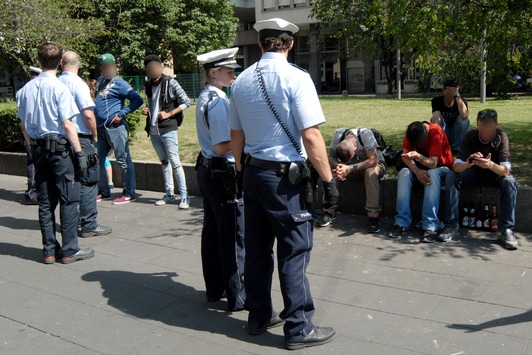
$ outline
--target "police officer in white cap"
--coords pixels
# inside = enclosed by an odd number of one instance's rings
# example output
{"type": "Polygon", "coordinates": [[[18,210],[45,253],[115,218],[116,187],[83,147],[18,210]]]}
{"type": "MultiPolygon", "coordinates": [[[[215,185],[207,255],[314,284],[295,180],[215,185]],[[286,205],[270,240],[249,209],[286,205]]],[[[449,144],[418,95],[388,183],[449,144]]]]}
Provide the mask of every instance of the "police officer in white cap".
{"type": "Polygon", "coordinates": [[[245,293],[243,282],[244,260],[244,222],[242,194],[237,188],[235,163],[230,144],[230,132],[228,121],[229,102],[223,88],[230,87],[236,77],[234,68],[240,68],[235,59],[238,47],[213,51],[196,57],[206,71],[206,84],[197,101],[196,118],[197,133],[201,151],[196,166],[198,183],[204,198],[204,220],[201,245],[202,264],[208,302],[216,302],[226,295],[228,311],[239,311],[244,309],[245,293]]]}
{"type": "Polygon", "coordinates": [[[306,272],[313,243],[313,215],[310,211],[312,196],[312,186],[309,181],[310,163],[324,182],[325,202],[333,205],[337,204],[338,193],[328,162],[326,147],[318,126],[325,121],[314,85],[308,73],[288,63],[287,56],[293,45],[293,35],[298,31],[298,27],[282,19],[272,19],[255,23],[255,28],[259,33],[259,44],[263,53],[259,62],[242,72],[231,88],[231,108],[229,116],[232,149],[239,169],[242,152],[249,154],[244,169],[245,230],[246,254],[245,269],[246,307],[249,311],[248,332],[253,335],[260,334],[284,320],[285,347],[292,350],[324,344],[331,340],[335,333],[332,328],[315,326],[312,322],[314,307],[306,272]],[[273,246],[275,238],[277,242],[278,271],[285,308],[278,317],[273,310],[270,290],[273,270],[273,246]]]}

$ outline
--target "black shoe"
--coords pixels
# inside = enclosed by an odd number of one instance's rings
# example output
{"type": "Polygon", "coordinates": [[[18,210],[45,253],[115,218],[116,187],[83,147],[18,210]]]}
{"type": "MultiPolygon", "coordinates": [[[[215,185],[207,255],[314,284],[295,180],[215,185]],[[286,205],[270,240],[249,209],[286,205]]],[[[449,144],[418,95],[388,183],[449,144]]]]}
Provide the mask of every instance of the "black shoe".
{"type": "Polygon", "coordinates": [[[459,227],[447,226],[446,225],[444,229],[435,239],[441,242],[447,242],[453,240],[458,240],[459,238],[459,227]]]}
{"type": "Polygon", "coordinates": [[[103,226],[98,224],[98,225],[95,229],[88,231],[81,230],[81,237],[84,238],[107,235],[111,233],[112,232],[112,228],[107,226],[103,226]]]}
{"type": "Polygon", "coordinates": [[[222,299],[223,299],[227,298],[225,290],[220,296],[216,297],[208,296],[207,298],[207,302],[212,303],[220,301],[222,299]]]}
{"type": "Polygon", "coordinates": [[[68,257],[64,256],[62,257],[61,262],[64,264],[69,264],[78,261],[89,259],[95,256],[95,251],[91,248],[83,248],[73,255],[68,257]]]}
{"type": "Polygon", "coordinates": [[[435,231],[429,230],[425,230],[421,239],[421,242],[426,243],[432,243],[436,240],[437,234],[435,231]]]}
{"type": "Polygon", "coordinates": [[[392,230],[388,235],[389,238],[400,238],[402,234],[408,232],[409,230],[409,228],[402,227],[398,225],[394,225],[393,229],[392,230]]]}
{"type": "Polygon", "coordinates": [[[311,333],[304,338],[300,340],[296,341],[289,341],[285,343],[285,347],[289,350],[296,350],[308,347],[319,346],[325,344],[329,342],[334,338],[335,332],[333,328],[327,327],[319,327],[315,326],[311,333]]]}
{"type": "Polygon", "coordinates": [[[317,227],[323,227],[328,226],[336,221],[336,212],[330,212],[324,211],[316,223],[317,227]]]}
{"type": "Polygon", "coordinates": [[[369,220],[369,224],[367,228],[368,233],[376,233],[380,232],[380,218],[378,217],[370,217],[369,220]]]}
{"type": "Polygon", "coordinates": [[[270,319],[262,323],[249,323],[249,321],[247,327],[249,335],[255,335],[253,336],[259,335],[265,332],[269,329],[282,325],[285,322],[278,315],[276,312],[270,319]]]}
{"type": "Polygon", "coordinates": [[[513,230],[509,229],[505,229],[501,234],[501,241],[506,248],[510,250],[516,250],[518,247],[518,243],[513,232],[513,230]]]}
{"type": "Polygon", "coordinates": [[[38,200],[34,199],[26,199],[24,203],[26,205],[39,205],[39,204],[38,200]]]}

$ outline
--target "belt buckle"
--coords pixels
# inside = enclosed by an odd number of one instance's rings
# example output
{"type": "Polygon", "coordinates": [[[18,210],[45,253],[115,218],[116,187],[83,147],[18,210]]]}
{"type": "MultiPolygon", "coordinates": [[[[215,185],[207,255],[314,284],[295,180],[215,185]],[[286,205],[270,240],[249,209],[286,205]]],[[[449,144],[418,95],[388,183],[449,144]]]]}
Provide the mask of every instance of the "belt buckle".
{"type": "Polygon", "coordinates": [[[280,166],[279,173],[281,174],[285,174],[286,172],[286,165],[285,163],[281,163],[280,166]]]}

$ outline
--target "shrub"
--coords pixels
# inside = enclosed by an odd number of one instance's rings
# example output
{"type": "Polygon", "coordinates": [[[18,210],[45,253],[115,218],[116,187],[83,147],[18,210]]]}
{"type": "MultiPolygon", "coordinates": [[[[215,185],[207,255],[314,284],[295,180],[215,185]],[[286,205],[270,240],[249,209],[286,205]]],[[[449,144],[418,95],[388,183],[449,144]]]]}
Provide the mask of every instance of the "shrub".
{"type": "Polygon", "coordinates": [[[4,102],[0,102],[0,151],[24,151],[23,142],[23,137],[19,125],[20,121],[16,115],[17,109],[14,100],[9,100],[4,102]]]}

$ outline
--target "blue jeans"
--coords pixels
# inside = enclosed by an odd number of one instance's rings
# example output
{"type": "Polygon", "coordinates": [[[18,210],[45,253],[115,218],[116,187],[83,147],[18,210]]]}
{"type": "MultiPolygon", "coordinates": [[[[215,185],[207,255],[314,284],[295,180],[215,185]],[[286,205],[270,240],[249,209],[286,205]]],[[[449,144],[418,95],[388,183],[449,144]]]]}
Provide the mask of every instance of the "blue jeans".
{"type": "Polygon", "coordinates": [[[439,123],[442,128],[445,132],[450,144],[451,150],[455,151],[459,151],[464,136],[470,126],[470,122],[469,118],[464,119],[458,115],[455,121],[451,126],[442,117],[439,122],[439,123]]]}
{"type": "MultiPolygon", "coordinates": [[[[440,193],[442,181],[449,172],[449,168],[445,167],[439,167],[427,170],[431,181],[430,185],[424,186],[424,194],[422,210],[422,214],[423,230],[429,230],[434,231],[438,230],[439,224],[438,214],[440,199],[440,193]]],[[[395,218],[395,224],[407,229],[412,223],[412,218],[410,206],[411,195],[413,184],[418,182],[416,175],[408,168],[403,168],[398,175],[398,182],[396,206],[397,215],[395,218]]]]}
{"type": "Polygon", "coordinates": [[[26,201],[30,201],[37,200],[37,195],[35,179],[35,167],[32,153],[31,148],[24,140],[24,146],[27,156],[27,189],[24,194],[26,201]]]}
{"type": "Polygon", "coordinates": [[[178,184],[179,192],[182,199],[188,197],[185,175],[183,168],[180,161],[178,147],[178,131],[171,131],[161,135],[150,135],[151,142],[162,164],[163,176],[164,176],[166,193],[169,197],[174,195],[174,188],[173,177],[174,175],[178,184]]]}
{"type": "Polygon", "coordinates": [[[499,187],[500,191],[500,202],[501,210],[499,216],[499,230],[509,229],[513,229],[515,225],[515,215],[517,192],[517,184],[514,175],[504,176],[500,176],[490,171],[485,171],[472,167],[460,173],[451,172],[446,178],[446,189],[445,222],[448,226],[459,227],[459,206],[460,190],[463,186],[494,185],[499,187]]]}
{"type": "Polygon", "coordinates": [[[97,147],[100,170],[99,188],[100,194],[104,197],[110,197],[110,190],[107,175],[105,171],[105,159],[112,148],[115,154],[116,162],[121,169],[124,185],[123,194],[133,198],[135,197],[136,184],[134,167],[129,149],[128,137],[129,133],[127,123],[123,119],[118,127],[108,127],[104,126],[98,127],[98,138],[97,147]]]}

